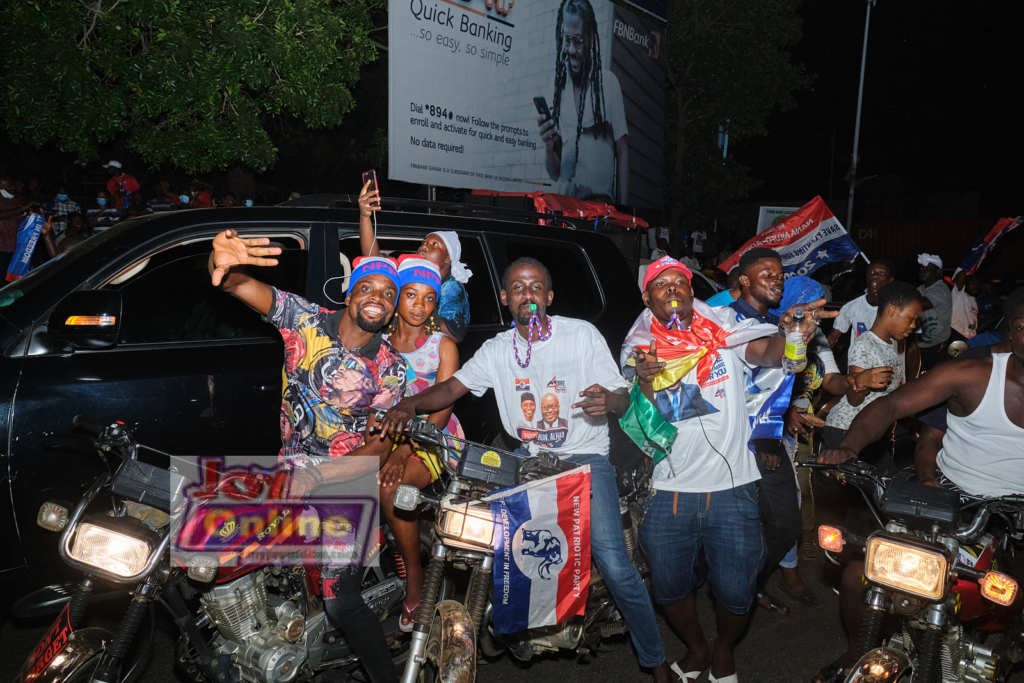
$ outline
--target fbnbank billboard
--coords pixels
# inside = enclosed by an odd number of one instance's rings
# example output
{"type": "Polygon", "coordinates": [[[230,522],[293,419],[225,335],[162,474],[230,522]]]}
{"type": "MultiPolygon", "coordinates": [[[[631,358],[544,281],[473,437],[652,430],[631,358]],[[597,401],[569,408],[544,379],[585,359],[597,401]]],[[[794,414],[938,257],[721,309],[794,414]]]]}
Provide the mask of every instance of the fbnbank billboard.
{"type": "Polygon", "coordinates": [[[665,27],[604,0],[400,0],[389,4],[390,45],[389,178],[415,183],[516,192],[543,191],[640,207],[661,207],[665,27]]]}

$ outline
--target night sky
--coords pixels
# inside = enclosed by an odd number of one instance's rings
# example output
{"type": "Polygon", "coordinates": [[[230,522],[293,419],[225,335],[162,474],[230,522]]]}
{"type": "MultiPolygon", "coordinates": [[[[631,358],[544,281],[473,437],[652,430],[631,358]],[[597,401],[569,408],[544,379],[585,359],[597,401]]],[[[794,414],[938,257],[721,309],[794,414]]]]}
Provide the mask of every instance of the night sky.
{"type": "MultiPolygon", "coordinates": [[[[904,193],[981,191],[978,216],[1015,215],[1024,214],[1024,170],[1021,165],[1024,148],[1024,48],[1020,39],[1024,23],[1024,3],[1019,0],[939,1],[881,0],[872,8],[859,155],[858,176],[898,176],[881,182],[896,183],[904,193]]],[[[729,149],[765,184],[752,195],[751,200],[804,200],[819,194],[828,199],[831,167],[833,198],[844,199],[848,187],[843,178],[850,166],[866,5],[863,0],[806,0],[799,10],[803,20],[803,40],[793,48],[793,60],[817,76],[811,88],[798,93],[796,109],[772,114],[768,121],[769,136],[741,142],[729,149]],[[834,156],[830,167],[834,131],[834,156]]],[[[870,193],[869,179],[856,191],[870,193]]]]}

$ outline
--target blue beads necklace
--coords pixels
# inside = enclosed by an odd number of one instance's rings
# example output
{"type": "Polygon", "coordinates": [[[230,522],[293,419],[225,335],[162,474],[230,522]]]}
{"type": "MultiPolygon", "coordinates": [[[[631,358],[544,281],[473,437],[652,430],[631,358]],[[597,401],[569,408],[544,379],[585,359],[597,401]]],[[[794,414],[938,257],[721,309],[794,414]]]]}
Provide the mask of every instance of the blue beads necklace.
{"type": "MultiPolygon", "coordinates": [[[[517,362],[521,368],[525,368],[529,366],[531,360],[532,344],[535,328],[538,341],[546,341],[551,337],[553,330],[553,321],[548,317],[548,331],[546,335],[542,334],[542,327],[541,322],[536,313],[537,308],[536,304],[530,304],[530,310],[533,311],[528,327],[528,334],[526,356],[525,362],[522,361],[518,352],[517,341],[518,334],[514,334],[513,339],[513,344],[514,354],[517,362]]],[[[515,328],[515,322],[513,322],[511,327],[515,328]]]]}

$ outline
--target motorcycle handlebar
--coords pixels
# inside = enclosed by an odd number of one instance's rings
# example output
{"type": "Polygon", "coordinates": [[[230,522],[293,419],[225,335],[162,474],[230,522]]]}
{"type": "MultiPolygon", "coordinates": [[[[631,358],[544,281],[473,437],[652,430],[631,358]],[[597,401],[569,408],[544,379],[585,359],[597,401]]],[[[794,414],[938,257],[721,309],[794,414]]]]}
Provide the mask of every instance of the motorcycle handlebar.
{"type": "Polygon", "coordinates": [[[90,433],[95,436],[98,436],[104,432],[105,426],[94,419],[83,414],[75,415],[72,421],[74,425],[90,433]]]}

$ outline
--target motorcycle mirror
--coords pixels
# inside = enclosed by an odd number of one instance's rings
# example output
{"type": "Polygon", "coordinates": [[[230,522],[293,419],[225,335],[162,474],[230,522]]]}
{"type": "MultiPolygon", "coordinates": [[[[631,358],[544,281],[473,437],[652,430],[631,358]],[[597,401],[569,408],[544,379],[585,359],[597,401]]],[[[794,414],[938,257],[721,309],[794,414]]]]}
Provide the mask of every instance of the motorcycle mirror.
{"type": "Polygon", "coordinates": [[[406,484],[399,484],[396,488],[394,496],[394,507],[404,511],[415,511],[420,503],[421,497],[419,489],[412,485],[406,484]]]}

